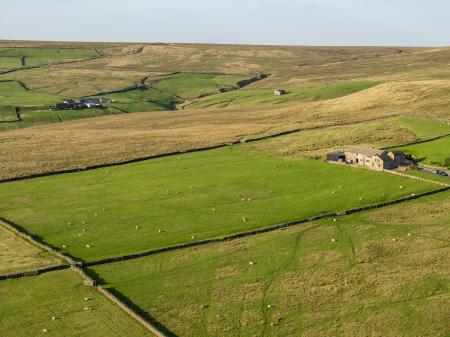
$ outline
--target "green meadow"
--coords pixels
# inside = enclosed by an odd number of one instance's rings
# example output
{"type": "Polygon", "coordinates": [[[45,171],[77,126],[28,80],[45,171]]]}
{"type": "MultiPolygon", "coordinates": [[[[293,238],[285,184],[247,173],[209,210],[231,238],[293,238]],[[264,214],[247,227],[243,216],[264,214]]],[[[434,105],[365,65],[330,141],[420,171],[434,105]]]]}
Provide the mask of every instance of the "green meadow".
{"type": "Polygon", "coordinates": [[[110,288],[168,327],[178,336],[218,336],[222,337],[247,336],[411,336],[447,337],[449,330],[448,324],[450,287],[448,244],[443,238],[448,237],[450,216],[442,210],[449,209],[449,192],[400,205],[341,218],[336,223],[332,219],[313,222],[296,227],[229,242],[151,256],[129,261],[97,266],[90,270],[110,288]]]}
{"type": "MultiPolygon", "coordinates": [[[[95,109],[73,110],[53,110],[46,107],[41,108],[43,109],[35,110],[28,109],[20,111],[21,121],[17,121],[15,112],[6,111],[3,118],[7,119],[8,123],[0,123],[0,132],[3,131],[22,128],[51,123],[56,123],[85,118],[109,115],[114,113],[106,109],[95,109]]],[[[3,115],[2,110],[0,110],[0,122],[3,115]]]]}
{"type": "Polygon", "coordinates": [[[108,94],[104,96],[114,100],[110,105],[122,111],[127,112],[172,110],[176,108],[176,104],[181,102],[181,100],[174,96],[151,88],[142,87],[119,93],[108,94]]]}
{"type": "Polygon", "coordinates": [[[62,48],[29,48],[25,47],[23,48],[4,48],[0,49],[0,68],[16,68],[22,66],[22,58],[23,58],[26,66],[34,66],[63,61],[82,59],[98,56],[97,52],[92,49],[62,48]]]}
{"type": "Polygon", "coordinates": [[[13,105],[17,106],[26,105],[43,105],[54,104],[60,101],[62,99],[57,96],[34,91],[29,91],[24,88],[21,84],[15,81],[7,81],[1,82],[0,80],[0,105],[13,105]]]}
{"type": "Polygon", "coordinates": [[[430,165],[450,168],[450,137],[447,137],[429,142],[407,146],[398,148],[396,149],[413,155],[422,162],[430,165]]]}
{"type": "Polygon", "coordinates": [[[151,85],[154,88],[175,95],[184,99],[192,99],[204,94],[211,92],[215,92],[220,88],[230,86],[241,80],[245,79],[247,77],[240,75],[231,75],[208,73],[178,73],[173,75],[172,75],[155,80],[151,85]]]}
{"type": "Polygon", "coordinates": [[[0,214],[22,226],[30,232],[64,252],[83,260],[94,260],[231,234],[264,227],[317,215],[390,200],[412,194],[435,189],[433,185],[383,173],[333,165],[318,160],[302,159],[283,159],[269,152],[251,150],[242,145],[204,152],[180,155],[121,166],[4,184],[0,184],[0,214]]]}
{"type": "Polygon", "coordinates": [[[405,128],[412,130],[419,140],[436,137],[442,135],[450,133],[450,122],[431,119],[417,118],[406,116],[397,117],[399,124],[405,128]]]}
{"type": "Polygon", "coordinates": [[[192,108],[205,108],[214,107],[218,108],[222,107],[238,105],[271,104],[277,104],[295,101],[309,101],[330,99],[344,96],[373,87],[375,83],[339,83],[320,87],[295,89],[287,90],[287,94],[280,96],[275,96],[273,90],[261,89],[247,89],[229,92],[218,95],[208,96],[186,105],[192,108]]]}
{"type": "Polygon", "coordinates": [[[110,302],[94,288],[83,285],[80,277],[69,270],[65,270],[14,280],[1,281],[0,286],[0,336],[5,337],[28,337],[43,336],[76,337],[119,336],[123,337],[134,336],[154,336],[136,322],[118,307],[110,302]],[[91,308],[91,310],[84,310],[84,308],[91,308]]]}

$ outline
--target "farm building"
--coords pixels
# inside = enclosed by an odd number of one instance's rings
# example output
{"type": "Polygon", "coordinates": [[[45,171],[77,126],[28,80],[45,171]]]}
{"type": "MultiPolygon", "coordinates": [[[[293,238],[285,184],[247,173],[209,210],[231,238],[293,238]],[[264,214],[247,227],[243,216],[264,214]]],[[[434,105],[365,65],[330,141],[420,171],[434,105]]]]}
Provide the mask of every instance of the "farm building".
{"type": "Polygon", "coordinates": [[[278,88],[277,90],[276,88],[274,92],[275,96],[281,96],[286,94],[286,90],[278,88]]]}
{"type": "Polygon", "coordinates": [[[395,169],[402,165],[406,165],[409,164],[409,158],[404,153],[396,151],[392,152],[370,148],[355,146],[349,146],[344,151],[331,153],[327,155],[327,161],[342,162],[367,168],[378,171],[395,169]]]}
{"type": "Polygon", "coordinates": [[[72,99],[66,99],[61,103],[57,103],[55,107],[58,110],[76,110],[84,108],[79,104],[79,103],[72,99]]]}

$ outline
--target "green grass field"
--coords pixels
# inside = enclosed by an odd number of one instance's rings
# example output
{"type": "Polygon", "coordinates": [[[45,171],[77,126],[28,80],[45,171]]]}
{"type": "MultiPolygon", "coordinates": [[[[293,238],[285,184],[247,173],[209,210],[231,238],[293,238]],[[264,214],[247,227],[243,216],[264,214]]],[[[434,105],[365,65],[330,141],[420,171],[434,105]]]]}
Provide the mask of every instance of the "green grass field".
{"type": "Polygon", "coordinates": [[[213,107],[218,108],[229,106],[242,105],[269,104],[277,104],[296,101],[309,101],[330,99],[340,97],[373,87],[375,83],[341,83],[337,84],[312,88],[293,89],[287,91],[287,94],[280,96],[275,96],[273,90],[253,89],[246,89],[205,97],[187,105],[189,108],[209,108],[213,107]]]}
{"type": "Polygon", "coordinates": [[[429,142],[409,146],[401,147],[396,149],[404,152],[413,155],[422,162],[429,165],[445,167],[450,168],[450,137],[446,137],[441,139],[440,139],[429,142]]]}
{"type": "Polygon", "coordinates": [[[60,97],[39,92],[25,90],[18,82],[12,81],[8,81],[4,82],[0,82],[0,105],[42,105],[53,104],[58,102],[62,99],[60,97]]]}
{"type": "Polygon", "coordinates": [[[107,97],[116,101],[110,105],[114,107],[126,112],[156,111],[168,110],[172,110],[176,108],[176,104],[181,102],[181,100],[169,94],[149,88],[138,88],[124,92],[105,95],[107,97]]]}
{"type": "Polygon", "coordinates": [[[175,95],[184,99],[192,99],[206,93],[213,92],[222,87],[230,86],[241,80],[245,79],[245,76],[216,74],[208,73],[180,73],[161,78],[150,85],[159,90],[175,95]]]}
{"type": "Polygon", "coordinates": [[[33,66],[40,65],[62,61],[82,59],[98,56],[97,51],[90,49],[83,49],[69,48],[65,49],[55,48],[2,48],[0,51],[0,68],[17,68],[22,66],[22,62],[21,58],[24,56],[25,66],[33,66]]]}
{"type": "MultiPolygon", "coordinates": [[[[51,123],[58,123],[78,119],[110,115],[114,113],[106,109],[95,109],[73,110],[51,110],[47,108],[44,108],[40,110],[26,110],[20,112],[22,121],[17,121],[15,113],[9,113],[7,114],[9,121],[13,121],[15,122],[0,123],[0,131],[3,131],[22,128],[51,123]]],[[[0,116],[2,116],[1,111],[0,116]]]]}
{"type": "Polygon", "coordinates": [[[293,160],[281,159],[269,152],[249,150],[244,145],[199,153],[187,154],[122,166],[5,184],[0,185],[0,214],[18,223],[47,242],[76,257],[85,260],[93,260],[235,233],[320,214],[389,200],[434,188],[434,186],[383,173],[332,165],[319,161],[304,159],[293,160]]]}
{"type": "Polygon", "coordinates": [[[153,336],[119,308],[110,302],[92,287],[83,286],[80,278],[73,272],[69,270],[65,270],[16,280],[1,281],[0,286],[0,336],[5,337],[32,337],[44,335],[61,337],[114,336],[128,337],[133,336],[153,336]],[[88,306],[93,310],[82,310],[88,306]],[[47,334],[42,330],[47,329],[47,334]]]}
{"type": "Polygon", "coordinates": [[[148,257],[130,261],[93,267],[93,272],[111,287],[170,328],[179,336],[379,336],[420,336],[447,337],[449,332],[450,264],[448,242],[444,239],[450,234],[449,221],[450,192],[421,200],[380,210],[340,218],[337,222],[325,220],[245,239],[148,257]]]}
{"type": "Polygon", "coordinates": [[[450,122],[435,120],[431,119],[417,118],[402,116],[398,118],[399,124],[408,129],[412,130],[418,136],[418,140],[436,137],[442,135],[450,133],[450,122]]]}

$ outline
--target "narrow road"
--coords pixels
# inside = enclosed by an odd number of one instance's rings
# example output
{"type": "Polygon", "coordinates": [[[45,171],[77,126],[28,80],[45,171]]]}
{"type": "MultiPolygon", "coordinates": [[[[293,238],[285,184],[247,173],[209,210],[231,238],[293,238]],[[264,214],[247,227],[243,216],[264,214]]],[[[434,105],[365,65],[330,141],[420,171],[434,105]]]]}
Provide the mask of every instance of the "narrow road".
{"type": "Polygon", "coordinates": [[[431,174],[442,176],[448,178],[450,181],[450,170],[446,169],[432,169],[427,167],[421,166],[419,166],[419,170],[426,173],[431,174]],[[447,176],[440,175],[436,172],[438,171],[441,171],[446,172],[447,176]]]}

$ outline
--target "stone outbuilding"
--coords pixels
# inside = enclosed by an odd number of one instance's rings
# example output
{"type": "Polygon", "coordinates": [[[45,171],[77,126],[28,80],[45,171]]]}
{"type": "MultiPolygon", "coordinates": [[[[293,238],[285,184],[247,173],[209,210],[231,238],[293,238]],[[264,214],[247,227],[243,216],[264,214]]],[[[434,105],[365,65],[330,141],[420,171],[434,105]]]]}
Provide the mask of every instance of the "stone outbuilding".
{"type": "Polygon", "coordinates": [[[287,93],[286,90],[280,88],[276,88],[278,89],[275,89],[274,94],[276,96],[281,96],[286,94],[287,93]]]}

